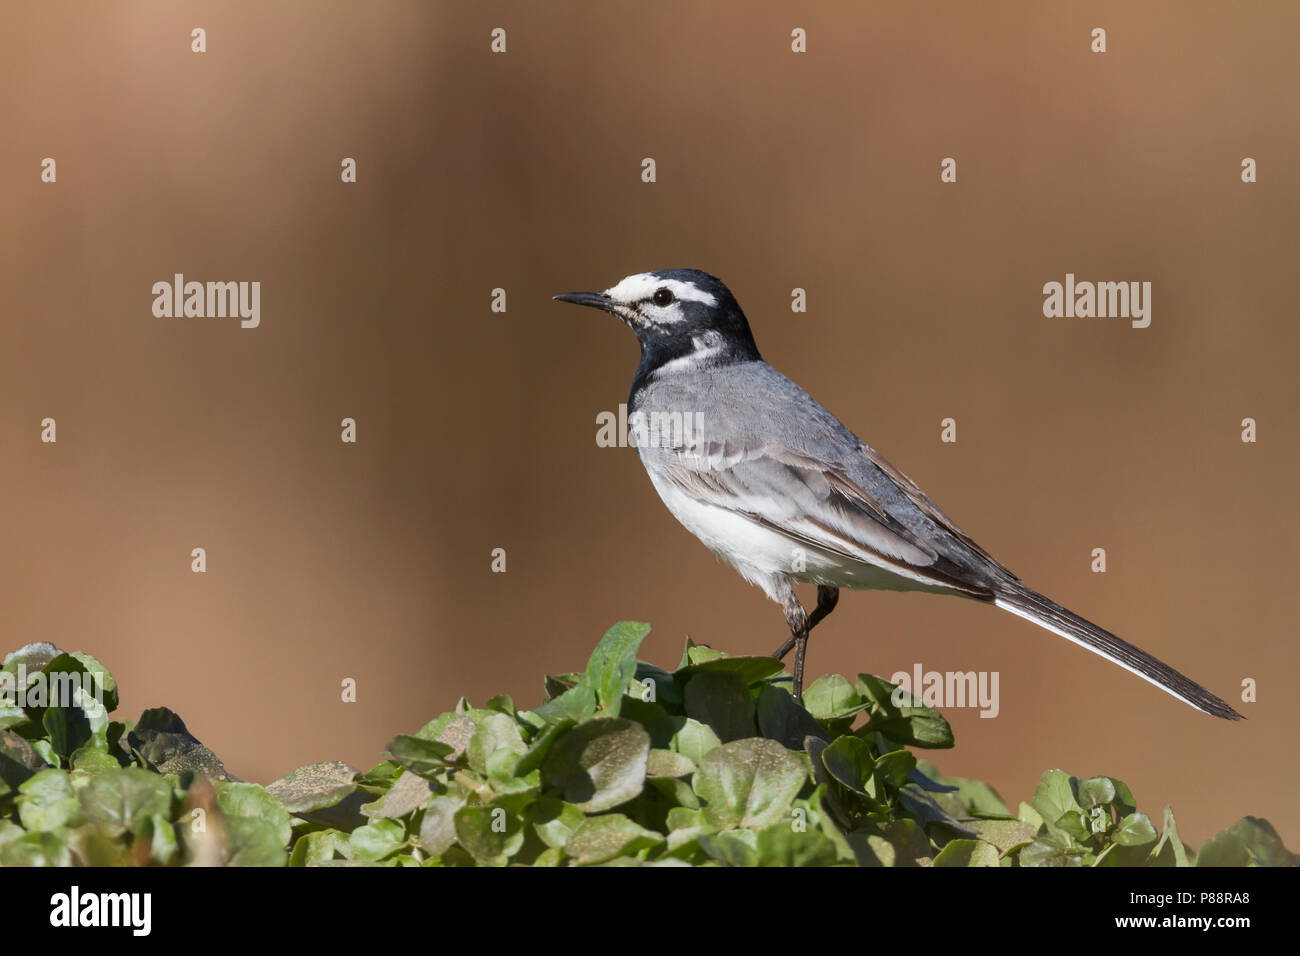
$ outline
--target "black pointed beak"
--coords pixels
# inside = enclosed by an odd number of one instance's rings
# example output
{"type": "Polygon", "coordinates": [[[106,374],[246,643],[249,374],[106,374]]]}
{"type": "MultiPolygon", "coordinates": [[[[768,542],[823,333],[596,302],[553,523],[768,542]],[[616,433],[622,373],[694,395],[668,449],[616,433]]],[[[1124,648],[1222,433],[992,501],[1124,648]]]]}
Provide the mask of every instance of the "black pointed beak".
{"type": "Polygon", "coordinates": [[[558,301],[597,308],[611,313],[614,307],[613,302],[608,295],[602,292],[576,292],[556,295],[552,298],[558,301]]]}

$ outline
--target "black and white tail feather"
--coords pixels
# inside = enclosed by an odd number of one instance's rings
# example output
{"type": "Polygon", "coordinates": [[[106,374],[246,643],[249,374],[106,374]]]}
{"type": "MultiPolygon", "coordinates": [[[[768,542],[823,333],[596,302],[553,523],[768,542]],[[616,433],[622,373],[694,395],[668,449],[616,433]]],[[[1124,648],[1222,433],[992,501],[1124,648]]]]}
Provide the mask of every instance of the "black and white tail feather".
{"type": "Polygon", "coordinates": [[[1231,720],[1243,719],[1239,713],[1218,697],[1160,660],[1016,581],[999,587],[994,598],[994,605],[1022,617],[1103,657],[1144,679],[1182,701],[1210,715],[1231,720]]]}

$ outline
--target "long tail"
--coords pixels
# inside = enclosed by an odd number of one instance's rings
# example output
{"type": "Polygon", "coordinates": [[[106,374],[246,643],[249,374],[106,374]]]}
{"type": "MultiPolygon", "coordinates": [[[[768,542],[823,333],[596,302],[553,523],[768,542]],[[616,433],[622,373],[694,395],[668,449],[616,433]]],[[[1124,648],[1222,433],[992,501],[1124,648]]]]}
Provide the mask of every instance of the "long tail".
{"type": "Polygon", "coordinates": [[[999,584],[994,600],[995,605],[1035,623],[1125,668],[1182,701],[1210,715],[1231,720],[1243,719],[1241,715],[1221,699],[1161,661],[1016,581],[999,584]]]}

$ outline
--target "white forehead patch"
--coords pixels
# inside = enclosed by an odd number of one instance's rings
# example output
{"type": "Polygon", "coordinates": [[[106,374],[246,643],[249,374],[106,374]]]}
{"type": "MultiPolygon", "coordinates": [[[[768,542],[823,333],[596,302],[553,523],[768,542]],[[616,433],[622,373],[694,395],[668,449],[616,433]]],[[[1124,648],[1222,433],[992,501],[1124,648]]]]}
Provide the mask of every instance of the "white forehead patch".
{"type": "Polygon", "coordinates": [[[708,291],[703,290],[688,282],[658,277],[650,273],[630,275],[604,292],[616,301],[626,303],[636,302],[649,298],[658,288],[667,288],[679,300],[700,302],[709,306],[717,305],[717,298],[708,291]]]}

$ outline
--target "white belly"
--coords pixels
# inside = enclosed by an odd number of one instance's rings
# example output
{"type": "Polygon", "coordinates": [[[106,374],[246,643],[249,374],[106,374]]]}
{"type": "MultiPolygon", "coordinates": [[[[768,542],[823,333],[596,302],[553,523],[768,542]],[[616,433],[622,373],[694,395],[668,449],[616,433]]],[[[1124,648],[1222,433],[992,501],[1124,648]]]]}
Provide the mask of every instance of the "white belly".
{"type": "Polygon", "coordinates": [[[774,583],[782,576],[798,581],[851,589],[916,590],[948,592],[952,589],[933,585],[918,575],[912,576],[834,552],[822,550],[805,542],[792,538],[737,513],[693,498],[671,481],[648,472],[660,497],[679,522],[716,554],[735,567],[746,580],[763,588],[773,600],[779,600],[774,591],[774,583]]]}

